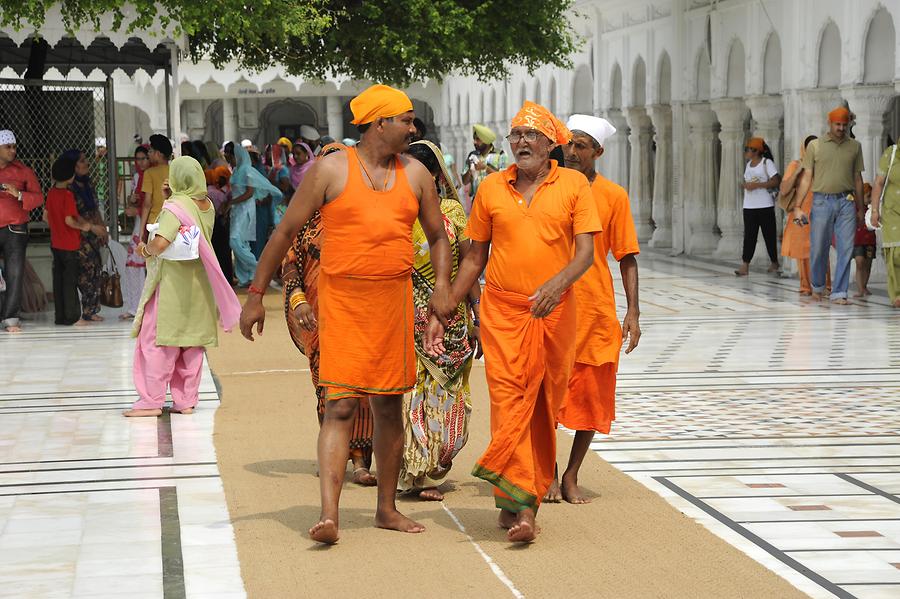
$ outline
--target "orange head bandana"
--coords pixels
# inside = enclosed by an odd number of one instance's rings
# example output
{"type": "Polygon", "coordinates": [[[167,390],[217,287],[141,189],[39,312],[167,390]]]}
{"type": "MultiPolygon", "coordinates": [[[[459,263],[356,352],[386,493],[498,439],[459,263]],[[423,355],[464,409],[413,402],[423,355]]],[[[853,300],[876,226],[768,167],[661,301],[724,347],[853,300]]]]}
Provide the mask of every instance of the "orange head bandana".
{"type": "Polygon", "coordinates": [[[746,142],[746,147],[751,148],[755,150],[759,153],[763,153],[765,145],[763,139],[758,137],[752,137],[746,142]]]}
{"type": "Polygon", "coordinates": [[[525,101],[523,106],[511,122],[511,128],[526,127],[537,130],[549,138],[554,144],[563,145],[567,144],[571,138],[571,131],[546,108],[530,101],[525,101]]]}
{"type": "Polygon", "coordinates": [[[845,107],[842,106],[835,109],[828,113],[828,118],[829,122],[838,123],[843,123],[847,124],[850,120],[850,111],[845,107]]]}
{"type": "Polygon", "coordinates": [[[390,118],[404,113],[413,110],[412,102],[404,92],[385,85],[377,84],[368,88],[353,99],[350,103],[351,112],[355,118],[350,122],[355,125],[362,125],[370,123],[379,118],[390,118]]]}

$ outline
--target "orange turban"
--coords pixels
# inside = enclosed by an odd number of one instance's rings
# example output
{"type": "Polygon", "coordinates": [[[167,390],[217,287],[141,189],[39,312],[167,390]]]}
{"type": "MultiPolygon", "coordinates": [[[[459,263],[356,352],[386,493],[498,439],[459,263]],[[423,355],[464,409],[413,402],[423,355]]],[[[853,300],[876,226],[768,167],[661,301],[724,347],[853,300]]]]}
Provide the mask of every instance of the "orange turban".
{"type": "Polygon", "coordinates": [[[847,124],[850,120],[850,111],[845,107],[842,106],[835,109],[828,113],[828,118],[829,122],[839,123],[843,123],[847,124]]]}
{"type": "Polygon", "coordinates": [[[379,118],[390,118],[413,110],[412,102],[404,92],[385,85],[377,84],[368,88],[353,99],[350,103],[351,112],[355,118],[350,122],[355,125],[362,125],[370,123],[379,118]]]}
{"type": "Polygon", "coordinates": [[[746,144],[746,146],[755,150],[760,153],[764,152],[765,146],[764,139],[757,137],[751,137],[746,144]]]}
{"type": "Polygon", "coordinates": [[[556,144],[565,145],[571,140],[571,131],[546,108],[530,101],[525,101],[523,106],[511,122],[511,129],[522,126],[538,130],[556,144]]]}
{"type": "Polygon", "coordinates": [[[219,166],[214,168],[204,171],[206,181],[208,185],[218,185],[219,179],[224,178],[228,182],[232,173],[229,168],[225,166],[219,166]]]}

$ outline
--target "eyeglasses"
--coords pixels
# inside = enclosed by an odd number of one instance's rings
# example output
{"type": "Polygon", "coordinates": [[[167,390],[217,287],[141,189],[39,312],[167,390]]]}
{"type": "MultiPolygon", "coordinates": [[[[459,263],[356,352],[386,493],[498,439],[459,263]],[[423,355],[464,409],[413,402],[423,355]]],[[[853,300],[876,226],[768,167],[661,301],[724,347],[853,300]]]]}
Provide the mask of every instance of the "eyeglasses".
{"type": "Polygon", "coordinates": [[[527,142],[532,143],[536,142],[542,134],[535,130],[528,130],[523,133],[515,132],[509,134],[506,138],[510,144],[514,144],[519,143],[523,139],[527,142]]]}

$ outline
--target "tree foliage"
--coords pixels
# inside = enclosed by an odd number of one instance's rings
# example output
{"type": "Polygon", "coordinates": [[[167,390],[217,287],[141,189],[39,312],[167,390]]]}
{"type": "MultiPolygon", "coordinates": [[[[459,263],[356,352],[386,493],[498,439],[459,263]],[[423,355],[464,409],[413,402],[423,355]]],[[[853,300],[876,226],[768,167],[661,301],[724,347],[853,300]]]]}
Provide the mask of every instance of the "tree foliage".
{"type": "Polygon", "coordinates": [[[319,0],[111,0],[0,0],[0,26],[41,28],[49,8],[58,4],[67,30],[91,25],[99,31],[105,17],[113,16],[113,29],[131,32],[169,26],[188,36],[192,59],[209,58],[217,67],[233,61],[243,68],[259,70],[279,63],[291,74],[318,80],[337,75],[403,84],[428,78],[438,79],[449,73],[472,75],[484,80],[506,77],[510,65],[520,65],[532,70],[543,64],[567,67],[578,42],[566,14],[573,0],[349,0],[342,2],[319,0]]]}

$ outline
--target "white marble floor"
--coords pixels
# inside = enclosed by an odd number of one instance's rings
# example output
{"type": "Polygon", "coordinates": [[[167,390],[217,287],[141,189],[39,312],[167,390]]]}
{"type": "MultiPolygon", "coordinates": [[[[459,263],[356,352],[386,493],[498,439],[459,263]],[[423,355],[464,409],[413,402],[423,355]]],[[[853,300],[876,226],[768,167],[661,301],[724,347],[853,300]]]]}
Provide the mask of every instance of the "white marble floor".
{"type": "Polygon", "coordinates": [[[0,597],[110,597],[221,598],[244,597],[233,533],[226,507],[212,441],[213,416],[219,399],[208,368],[204,367],[201,395],[202,409],[187,417],[171,413],[159,419],[126,419],[120,414],[134,399],[131,372],[132,341],[128,326],[117,321],[115,311],[103,310],[109,321],[83,329],[56,327],[45,316],[25,322],[28,330],[22,335],[0,335],[0,473],[0,597]]]}
{"type": "Polygon", "coordinates": [[[812,597],[900,598],[900,332],[900,314],[889,307],[884,291],[848,307],[814,303],[796,293],[797,282],[758,274],[738,280],[727,266],[646,253],[640,258],[643,338],[637,351],[621,360],[616,421],[611,436],[597,438],[592,448],[615,466],[664,496],[676,507],[782,576],[812,597]]]}

